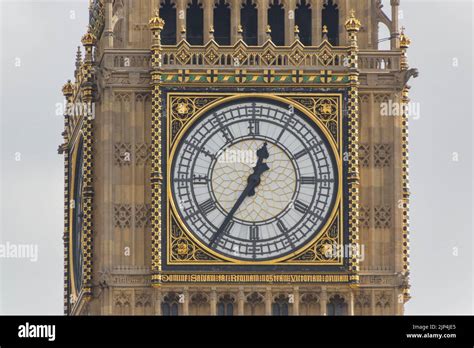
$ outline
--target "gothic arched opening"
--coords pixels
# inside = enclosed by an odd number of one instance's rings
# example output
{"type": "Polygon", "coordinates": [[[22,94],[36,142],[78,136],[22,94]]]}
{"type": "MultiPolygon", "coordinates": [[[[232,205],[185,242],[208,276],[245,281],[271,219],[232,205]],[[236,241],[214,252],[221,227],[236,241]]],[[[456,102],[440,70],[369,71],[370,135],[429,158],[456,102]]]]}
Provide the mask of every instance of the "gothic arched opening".
{"type": "Polygon", "coordinates": [[[214,38],[217,43],[221,45],[230,45],[231,38],[230,37],[230,22],[231,18],[230,7],[226,0],[219,0],[214,9],[214,38]]]}
{"type": "Polygon", "coordinates": [[[187,9],[186,16],[186,38],[189,44],[194,45],[203,45],[203,9],[201,5],[198,0],[192,0],[187,9]]]}
{"type": "Polygon", "coordinates": [[[272,0],[270,6],[268,10],[268,23],[271,28],[271,36],[272,40],[275,45],[280,46],[284,45],[285,41],[284,27],[285,23],[283,6],[279,0],[272,0]]]}
{"type": "Polygon", "coordinates": [[[258,14],[256,6],[253,2],[253,0],[246,0],[241,10],[241,23],[243,31],[243,38],[244,42],[248,45],[258,45],[258,14]]]}
{"type": "Polygon", "coordinates": [[[233,316],[234,312],[234,304],[235,300],[232,296],[228,295],[223,295],[225,296],[220,297],[217,306],[217,315],[222,316],[233,316]]]}
{"type": "Polygon", "coordinates": [[[165,21],[165,25],[163,30],[161,33],[162,44],[167,45],[172,45],[176,44],[176,11],[175,4],[170,1],[172,0],[164,0],[161,4],[159,12],[160,17],[165,21]]]}
{"type": "Polygon", "coordinates": [[[330,316],[340,316],[347,315],[348,313],[348,306],[344,298],[338,295],[334,295],[336,296],[331,297],[327,305],[327,315],[330,316]]]}
{"type": "Polygon", "coordinates": [[[339,11],[337,6],[333,0],[328,0],[326,4],[323,6],[322,15],[322,24],[327,27],[328,31],[328,40],[331,44],[335,46],[339,44],[339,11]]]}
{"type": "Polygon", "coordinates": [[[272,304],[272,315],[275,316],[288,316],[289,314],[289,299],[288,297],[284,295],[280,295],[274,299],[274,301],[272,304]]]}
{"type": "Polygon", "coordinates": [[[299,29],[299,36],[301,43],[307,46],[310,46],[312,42],[312,35],[311,31],[312,25],[312,11],[308,0],[302,0],[298,5],[295,10],[295,25],[297,25],[299,29]]]}

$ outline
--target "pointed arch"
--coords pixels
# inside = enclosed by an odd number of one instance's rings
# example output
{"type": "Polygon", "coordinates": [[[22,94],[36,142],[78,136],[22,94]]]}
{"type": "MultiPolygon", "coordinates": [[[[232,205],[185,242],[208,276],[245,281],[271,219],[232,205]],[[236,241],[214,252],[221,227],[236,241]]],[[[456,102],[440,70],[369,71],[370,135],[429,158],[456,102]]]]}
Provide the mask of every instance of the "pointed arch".
{"type": "Polygon", "coordinates": [[[165,0],[160,3],[159,16],[165,21],[165,25],[162,32],[161,31],[162,44],[167,45],[172,45],[176,44],[176,8],[174,3],[170,0],[165,0]]]}
{"type": "Polygon", "coordinates": [[[285,42],[285,27],[284,29],[285,21],[285,12],[282,4],[280,0],[271,0],[270,5],[268,11],[268,23],[271,28],[271,37],[274,44],[278,46],[283,46],[285,42]]]}
{"type": "Polygon", "coordinates": [[[244,42],[248,45],[258,45],[258,11],[256,5],[253,0],[245,0],[245,1],[241,9],[241,23],[243,31],[243,38],[244,42]]]}
{"type": "Polygon", "coordinates": [[[327,0],[323,7],[322,12],[322,25],[327,26],[328,32],[328,40],[332,45],[337,46],[339,43],[339,10],[337,4],[334,3],[334,0],[327,0]]]}
{"type": "Polygon", "coordinates": [[[330,299],[327,305],[327,315],[330,316],[340,316],[347,315],[348,313],[348,305],[345,300],[344,298],[339,295],[335,295],[330,298],[330,299]]]}
{"type": "Polygon", "coordinates": [[[191,0],[187,8],[186,17],[186,38],[190,45],[203,45],[203,11],[202,4],[197,0],[191,0]]]}
{"type": "Polygon", "coordinates": [[[309,46],[312,44],[312,10],[308,0],[300,0],[295,10],[295,25],[297,25],[299,29],[299,36],[300,40],[304,45],[309,46]]]}
{"type": "Polygon", "coordinates": [[[230,31],[231,13],[230,7],[227,0],[218,0],[214,8],[214,38],[217,43],[221,45],[230,45],[231,39],[231,29],[230,31]]]}

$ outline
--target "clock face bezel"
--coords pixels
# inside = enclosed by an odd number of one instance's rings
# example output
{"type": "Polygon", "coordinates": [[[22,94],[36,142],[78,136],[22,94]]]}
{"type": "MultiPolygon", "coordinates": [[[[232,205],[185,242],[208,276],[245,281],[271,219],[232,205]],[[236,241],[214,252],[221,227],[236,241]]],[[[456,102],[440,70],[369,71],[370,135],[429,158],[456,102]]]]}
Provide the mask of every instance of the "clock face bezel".
{"type": "MultiPolygon", "coordinates": [[[[190,119],[180,131],[171,144],[171,140],[166,142],[168,156],[166,160],[167,164],[166,180],[167,186],[167,217],[170,218],[170,210],[173,212],[180,226],[190,238],[202,248],[211,254],[227,262],[221,264],[232,265],[230,264],[249,265],[265,265],[286,264],[281,263],[299,254],[317,241],[321,236],[333,223],[338,212],[341,207],[342,193],[344,187],[342,180],[344,170],[342,164],[342,148],[338,147],[328,130],[320,120],[314,115],[299,105],[287,99],[273,94],[261,93],[254,93],[250,94],[230,94],[207,106],[190,116],[190,119]],[[201,119],[215,110],[219,110],[230,104],[238,104],[239,100],[243,103],[258,101],[286,108],[293,106],[296,113],[306,121],[310,127],[314,127],[316,132],[320,135],[327,147],[331,160],[334,165],[334,172],[335,182],[334,187],[335,193],[331,200],[331,206],[328,213],[325,218],[318,231],[295,249],[273,258],[261,260],[253,260],[238,258],[234,258],[222,253],[215,249],[211,248],[189,229],[186,223],[182,220],[181,214],[176,206],[171,180],[175,157],[181,146],[181,141],[201,119]]],[[[168,256],[170,252],[170,246],[167,242],[168,256]]],[[[168,123],[167,128],[167,137],[169,132],[170,128],[168,123]]],[[[342,98],[342,94],[337,96],[342,98]]],[[[343,103],[340,98],[339,103],[343,103]]],[[[338,131],[342,134],[342,130],[338,131]]]]}
{"type": "Polygon", "coordinates": [[[83,178],[84,156],[84,139],[81,132],[77,138],[70,152],[69,175],[70,173],[69,182],[70,187],[69,194],[69,262],[71,295],[78,297],[83,286],[83,279],[84,265],[82,244],[84,221],[80,215],[83,214],[83,178]],[[80,203],[76,204],[79,199],[80,203]],[[80,227],[80,231],[76,230],[80,227]],[[74,200],[74,206],[72,203],[74,200]]]}

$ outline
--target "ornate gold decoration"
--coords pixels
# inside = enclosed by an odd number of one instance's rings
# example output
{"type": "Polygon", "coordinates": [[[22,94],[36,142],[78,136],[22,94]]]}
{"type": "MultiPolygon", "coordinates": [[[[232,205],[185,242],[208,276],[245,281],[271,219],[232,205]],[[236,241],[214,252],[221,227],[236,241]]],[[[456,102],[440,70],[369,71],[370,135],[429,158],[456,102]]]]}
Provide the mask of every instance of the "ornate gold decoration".
{"type": "MultiPolygon", "coordinates": [[[[168,141],[169,147],[168,152],[175,147],[182,129],[200,113],[212,108],[216,104],[233,95],[232,93],[204,93],[200,95],[196,92],[192,94],[172,92],[168,94],[168,141]],[[180,104],[187,104],[190,110],[185,114],[179,114],[178,109],[180,104]]],[[[168,226],[167,261],[174,265],[197,264],[237,264],[246,262],[234,262],[209,251],[198,244],[181,226],[172,208],[168,207],[168,226]]],[[[342,201],[340,201],[337,212],[333,215],[331,222],[317,238],[303,248],[299,254],[292,257],[286,257],[285,260],[272,262],[272,264],[280,262],[294,265],[325,264],[341,265],[343,261],[341,253],[333,252],[332,256],[324,257],[325,251],[334,251],[335,247],[342,244],[342,221],[339,217],[342,212],[342,201]]],[[[320,121],[320,125],[329,137],[334,136],[334,140],[341,139],[342,125],[342,94],[329,95],[328,93],[319,95],[310,95],[306,97],[299,95],[283,95],[278,98],[284,98],[289,103],[302,108],[313,115],[320,121]]],[[[342,147],[338,147],[338,156],[342,157],[342,147]]]]}
{"type": "Polygon", "coordinates": [[[152,219],[151,223],[152,227],[152,244],[151,248],[152,252],[152,260],[151,264],[152,280],[153,284],[159,284],[161,280],[162,262],[161,244],[162,224],[162,163],[161,159],[162,149],[162,129],[161,125],[162,119],[161,92],[160,84],[161,84],[162,51],[161,40],[161,31],[164,25],[164,21],[156,15],[151,19],[149,24],[152,35],[151,58],[152,72],[152,104],[151,127],[152,148],[151,169],[151,185],[152,189],[151,212],[152,219]]]}
{"type": "Polygon", "coordinates": [[[171,114],[171,137],[170,139],[172,145],[175,138],[178,133],[187,123],[191,119],[194,114],[198,112],[203,108],[216,101],[222,98],[217,97],[194,97],[191,95],[187,96],[183,96],[178,98],[173,98],[171,101],[171,106],[170,110],[171,114]]]}
{"type": "MultiPolygon", "coordinates": [[[[360,183],[359,170],[359,92],[358,51],[357,34],[360,29],[361,25],[360,21],[355,18],[355,12],[351,10],[351,17],[345,22],[345,27],[349,34],[350,49],[349,51],[348,62],[350,82],[348,108],[349,126],[349,154],[348,175],[349,197],[349,242],[353,251],[358,251],[359,245],[359,187],[360,183]]],[[[358,252],[353,252],[350,258],[351,281],[359,282],[359,257],[358,252]]]]}
{"type": "Polygon", "coordinates": [[[337,97],[332,97],[329,96],[325,97],[290,97],[290,99],[297,102],[312,112],[321,121],[332,136],[336,144],[339,144],[339,134],[341,125],[340,124],[341,120],[339,118],[340,106],[341,100],[337,97]]]}

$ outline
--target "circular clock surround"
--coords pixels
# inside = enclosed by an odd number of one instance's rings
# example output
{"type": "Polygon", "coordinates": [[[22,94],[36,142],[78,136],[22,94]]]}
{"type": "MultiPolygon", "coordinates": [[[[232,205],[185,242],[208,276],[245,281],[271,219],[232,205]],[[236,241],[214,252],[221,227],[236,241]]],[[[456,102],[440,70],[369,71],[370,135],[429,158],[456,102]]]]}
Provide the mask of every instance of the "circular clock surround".
{"type": "Polygon", "coordinates": [[[171,196],[171,206],[182,228],[205,249],[224,258],[246,262],[271,262],[293,255],[310,243],[325,229],[335,210],[336,202],[339,198],[340,175],[338,167],[339,157],[329,134],[312,115],[304,112],[294,105],[270,98],[250,97],[231,99],[211,108],[194,117],[179,134],[170,156],[169,184],[171,196]]]}
{"type": "Polygon", "coordinates": [[[70,248],[71,286],[74,294],[77,296],[82,288],[83,264],[83,251],[82,247],[83,229],[83,178],[84,156],[83,152],[84,144],[82,134],[78,139],[72,151],[72,156],[70,164],[70,177],[69,181],[71,186],[71,195],[69,198],[70,220],[70,248]]]}

